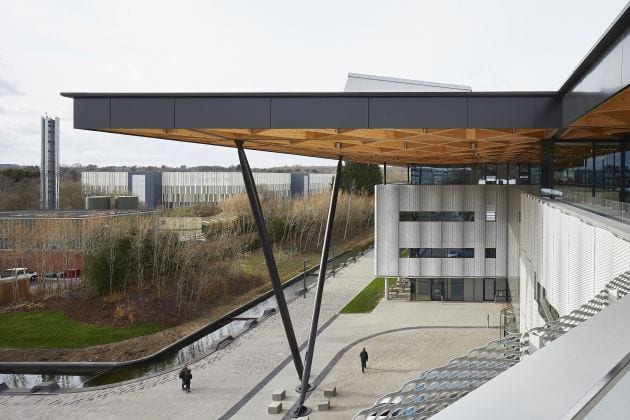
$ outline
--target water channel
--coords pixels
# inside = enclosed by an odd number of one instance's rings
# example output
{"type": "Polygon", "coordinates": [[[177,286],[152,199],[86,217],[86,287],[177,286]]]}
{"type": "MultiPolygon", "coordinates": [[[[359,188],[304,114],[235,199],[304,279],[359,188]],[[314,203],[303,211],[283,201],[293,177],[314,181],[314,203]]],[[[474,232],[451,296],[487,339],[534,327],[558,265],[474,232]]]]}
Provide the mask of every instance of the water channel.
{"type": "MultiPolygon", "coordinates": [[[[14,368],[4,372],[0,371],[0,383],[4,382],[11,388],[28,389],[43,382],[55,382],[62,388],[83,388],[101,386],[137,379],[180,368],[185,363],[190,363],[207,356],[248,330],[275,312],[277,308],[276,297],[273,295],[259,302],[254,306],[235,313],[222,325],[192,342],[178,346],[156,357],[139,363],[107,369],[99,368],[72,369],[40,367],[35,363],[30,366],[14,368]]],[[[288,302],[302,297],[304,288],[304,275],[298,275],[284,284],[284,295],[288,302]]],[[[356,261],[357,253],[346,252],[329,259],[328,268],[339,268],[356,261]]],[[[310,293],[317,280],[318,267],[308,270],[306,277],[306,286],[310,293]]]]}

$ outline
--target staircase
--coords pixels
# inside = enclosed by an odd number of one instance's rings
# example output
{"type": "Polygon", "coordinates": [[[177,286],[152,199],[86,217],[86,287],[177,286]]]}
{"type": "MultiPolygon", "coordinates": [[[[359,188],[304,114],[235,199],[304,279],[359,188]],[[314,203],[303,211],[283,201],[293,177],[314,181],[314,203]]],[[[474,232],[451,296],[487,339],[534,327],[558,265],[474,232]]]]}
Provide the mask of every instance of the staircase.
{"type": "Polygon", "coordinates": [[[408,278],[399,278],[394,281],[389,280],[388,293],[388,300],[403,300],[410,301],[410,286],[408,278]]]}

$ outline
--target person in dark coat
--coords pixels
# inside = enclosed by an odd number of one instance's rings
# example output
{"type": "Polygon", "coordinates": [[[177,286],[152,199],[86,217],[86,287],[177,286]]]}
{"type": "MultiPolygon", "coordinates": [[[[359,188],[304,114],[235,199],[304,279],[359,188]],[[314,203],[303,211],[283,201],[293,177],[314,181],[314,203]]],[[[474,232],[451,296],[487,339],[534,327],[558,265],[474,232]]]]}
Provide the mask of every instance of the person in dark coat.
{"type": "Polygon", "coordinates": [[[184,364],[182,368],[179,373],[179,377],[182,381],[182,390],[185,390],[186,392],[190,392],[190,383],[192,378],[192,374],[190,369],[188,366],[188,364],[184,364]]]}
{"type": "Polygon", "coordinates": [[[362,351],[360,354],[361,365],[362,373],[365,373],[365,371],[367,368],[368,358],[368,354],[365,348],[364,347],[362,351]]]}

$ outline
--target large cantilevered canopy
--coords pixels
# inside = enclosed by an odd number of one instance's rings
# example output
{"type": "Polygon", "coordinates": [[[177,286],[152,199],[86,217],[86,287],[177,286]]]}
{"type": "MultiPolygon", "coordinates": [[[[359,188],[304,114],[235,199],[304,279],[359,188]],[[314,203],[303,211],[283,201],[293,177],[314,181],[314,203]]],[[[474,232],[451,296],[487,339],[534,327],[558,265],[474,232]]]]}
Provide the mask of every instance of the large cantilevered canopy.
{"type": "Polygon", "coordinates": [[[547,140],[602,140],[623,138],[630,130],[630,61],[623,58],[630,50],[630,7],[627,6],[583,60],[558,92],[543,92],[323,93],[61,93],[74,99],[74,128],[84,129],[222,146],[234,147],[234,140],[243,140],[244,148],[325,158],[342,158],[353,161],[399,165],[422,163],[434,164],[512,162],[519,163],[538,163],[540,158],[540,142],[547,140]]]}
{"type": "Polygon", "coordinates": [[[297,94],[65,94],[74,97],[75,108],[74,123],[77,128],[233,147],[235,138],[244,140],[244,147],[251,149],[327,158],[336,158],[340,155],[349,160],[364,162],[399,164],[422,162],[440,163],[475,162],[535,162],[538,158],[538,142],[553,135],[560,123],[560,107],[554,95],[545,93],[476,94],[467,93],[397,94],[355,93],[297,94]]]}

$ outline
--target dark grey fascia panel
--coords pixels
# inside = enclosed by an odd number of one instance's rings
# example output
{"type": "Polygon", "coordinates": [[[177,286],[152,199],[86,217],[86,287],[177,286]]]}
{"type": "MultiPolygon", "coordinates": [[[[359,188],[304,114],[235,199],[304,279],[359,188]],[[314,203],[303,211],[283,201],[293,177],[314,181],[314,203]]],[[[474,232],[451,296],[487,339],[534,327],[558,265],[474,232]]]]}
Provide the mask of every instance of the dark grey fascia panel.
{"type": "Polygon", "coordinates": [[[467,97],[460,97],[450,96],[448,97],[418,97],[414,98],[404,97],[378,97],[370,98],[369,107],[369,128],[437,128],[466,127],[467,121],[467,97]]]}
{"type": "Polygon", "coordinates": [[[556,96],[538,97],[534,97],[534,125],[538,128],[556,128],[560,126],[562,119],[562,101],[560,97],[556,96]]]}
{"type": "Polygon", "coordinates": [[[143,98],[123,97],[113,97],[111,100],[111,128],[147,128],[170,129],[174,128],[174,97],[168,97],[143,98]]]}
{"type": "Polygon", "coordinates": [[[451,94],[432,93],[408,94],[389,93],[351,94],[273,94],[197,95],[113,94],[109,96],[84,94],[74,95],[75,127],[84,129],[185,128],[474,128],[559,128],[562,111],[562,102],[557,95],[547,92],[516,92],[512,93],[492,92],[475,92],[451,94]]]}
{"type": "Polygon", "coordinates": [[[75,98],[73,104],[74,116],[73,123],[74,128],[81,129],[104,129],[110,127],[110,99],[98,97],[99,98],[75,98]]]}
{"type": "Polygon", "coordinates": [[[533,96],[529,97],[496,97],[489,96],[485,97],[472,97],[468,98],[468,120],[467,127],[472,128],[543,128],[535,126],[535,101],[533,96]]]}
{"type": "Polygon", "coordinates": [[[282,97],[271,97],[271,128],[367,128],[369,123],[368,108],[368,97],[316,97],[304,98],[282,97]]]}
{"type": "Polygon", "coordinates": [[[270,128],[271,98],[252,97],[248,98],[213,98],[191,97],[175,98],[175,128],[270,128]]]}

